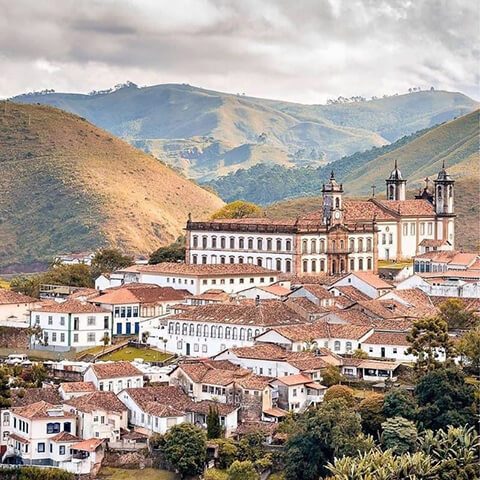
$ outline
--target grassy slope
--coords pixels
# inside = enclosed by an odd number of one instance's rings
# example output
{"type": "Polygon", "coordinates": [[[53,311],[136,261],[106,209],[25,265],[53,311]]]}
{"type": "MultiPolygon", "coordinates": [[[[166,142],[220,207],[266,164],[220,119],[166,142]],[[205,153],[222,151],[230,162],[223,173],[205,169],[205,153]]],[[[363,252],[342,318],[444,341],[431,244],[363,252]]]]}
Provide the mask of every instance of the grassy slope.
{"type": "Polygon", "coordinates": [[[109,94],[90,96],[86,95],[58,94],[23,96],[15,98],[20,102],[47,103],[83,116],[97,125],[149,151],[183,171],[193,178],[209,178],[263,161],[290,165],[309,164],[318,165],[373,146],[379,146],[415,131],[468,112],[475,108],[476,102],[461,94],[446,92],[421,92],[368,102],[334,105],[305,105],[240,96],[206,90],[185,85],[168,84],[142,88],[128,87],[109,94]],[[258,144],[258,136],[266,133],[268,148],[248,148],[238,151],[238,147],[258,144]],[[192,150],[195,146],[201,150],[192,156],[192,150]],[[183,146],[177,139],[184,139],[183,146]]]}
{"type": "Polygon", "coordinates": [[[195,217],[203,217],[221,207],[223,201],[177,174],[154,158],[141,152],[76,116],[47,106],[9,104],[5,115],[2,107],[0,114],[0,266],[50,259],[52,255],[64,251],[87,250],[106,244],[116,245],[129,252],[146,253],[176,237],[184,226],[189,211],[195,217]]]}

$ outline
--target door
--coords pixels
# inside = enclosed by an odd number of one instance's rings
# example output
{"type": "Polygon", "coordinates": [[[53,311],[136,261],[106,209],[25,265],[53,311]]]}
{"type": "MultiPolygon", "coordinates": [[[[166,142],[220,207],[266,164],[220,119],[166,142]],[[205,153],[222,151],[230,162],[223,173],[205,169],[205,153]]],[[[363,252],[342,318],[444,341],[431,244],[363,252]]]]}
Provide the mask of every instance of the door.
{"type": "Polygon", "coordinates": [[[188,343],[186,343],[186,355],[189,356],[190,356],[190,344],[188,343]]]}
{"type": "Polygon", "coordinates": [[[116,330],[117,335],[121,335],[122,333],[122,325],[121,323],[117,323],[116,330]]]}
{"type": "Polygon", "coordinates": [[[128,322],[126,324],[126,334],[129,335],[131,334],[131,324],[132,323],[128,322]]]}
{"type": "Polygon", "coordinates": [[[385,356],[385,347],[381,347],[381,357],[384,358],[385,356]]]}
{"type": "Polygon", "coordinates": [[[135,334],[139,334],[139,322],[135,322],[134,326],[135,330],[135,334]]]}

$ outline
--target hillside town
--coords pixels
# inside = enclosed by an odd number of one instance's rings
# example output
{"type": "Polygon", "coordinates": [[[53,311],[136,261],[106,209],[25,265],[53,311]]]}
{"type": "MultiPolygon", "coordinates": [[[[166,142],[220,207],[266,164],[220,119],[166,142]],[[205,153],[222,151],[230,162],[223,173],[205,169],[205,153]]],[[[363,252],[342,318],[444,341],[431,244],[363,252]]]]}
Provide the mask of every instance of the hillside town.
{"type": "MultiPolygon", "coordinates": [[[[95,478],[102,466],[120,464],[123,457],[134,463],[152,463],[152,458],[186,475],[161,449],[176,427],[190,425],[209,436],[195,474],[209,470],[222,464],[222,443],[214,444],[217,437],[238,443],[256,437],[268,460],[255,465],[260,476],[275,470],[282,461],[272,459],[272,453],[287,452],[292,420],[327,406],[335,396],[377,400],[397,396],[412,402],[419,372],[428,375],[448,365],[477,376],[478,352],[468,346],[468,338],[478,346],[480,303],[480,255],[455,250],[455,219],[454,180],[443,166],[437,177],[412,199],[406,198],[405,181],[397,163],[386,182],[386,200],[348,201],[334,173],[323,187],[323,210],[300,218],[275,221],[263,218],[229,218],[201,222],[187,219],[185,259],[151,264],[137,258],[132,264],[99,273],[92,288],[63,284],[41,284],[36,297],[10,289],[0,289],[0,321],[4,363],[0,377],[0,450],[2,466],[54,467],[85,478],[95,478]]],[[[94,266],[96,252],[57,256],[52,269],[94,266]]],[[[469,424],[467,413],[457,425],[469,424]]],[[[379,426],[364,431],[375,434],[379,426]]]]}

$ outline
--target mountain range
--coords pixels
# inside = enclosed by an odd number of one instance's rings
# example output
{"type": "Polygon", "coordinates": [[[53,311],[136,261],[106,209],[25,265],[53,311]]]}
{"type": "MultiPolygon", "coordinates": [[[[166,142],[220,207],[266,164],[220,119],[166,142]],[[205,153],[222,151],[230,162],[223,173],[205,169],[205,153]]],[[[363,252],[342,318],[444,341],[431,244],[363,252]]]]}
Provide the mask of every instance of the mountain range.
{"type": "Polygon", "coordinates": [[[137,149],[77,116],[49,106],[17,104],[8,102],[0,110],[0,268],[26,272],[36,262],[49,262],[58,253],[91,250],[107,244],[118,246],[125,252],[148,254],[158,247],[169,243],[182,233],[189,211],[194,217],[206,218],[224,204],[218,197],[185,178],[152,156],[137,149]]]}
{"type": "Polygon", "coordinates": [[[320,166],[374,146],[378,147],[394,142],[404,136],[465,114],[478,107],[478,103],[463,94],[443,91],[424,91],[372,100],[324,105],[309,105],[257,98],[213,91],[182,84],[165,84],[141,88],[130,82],[113,90],[89,94],[55,93],[33,93],[13,97],[15,102],[48,104],[76,114],[166,162],[189,177],[204,181],[261,163],[272,163],[288,167],[309,165],[320,166]]]}

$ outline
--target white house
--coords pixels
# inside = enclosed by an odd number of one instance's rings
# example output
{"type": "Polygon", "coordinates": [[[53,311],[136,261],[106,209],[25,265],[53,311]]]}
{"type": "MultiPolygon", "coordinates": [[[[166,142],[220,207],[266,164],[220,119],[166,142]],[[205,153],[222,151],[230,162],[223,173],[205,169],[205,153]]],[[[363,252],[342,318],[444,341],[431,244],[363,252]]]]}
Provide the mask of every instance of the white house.
{"type": "Polygon", "coordinates": [[[230,294],[235,293],[248,287],[269,285],[277,281],[278,272],[255,265],[249,264],[194,264],[172,263],[162,263],[155,265],[136,265],[119,270],[110,274],[110,287],[131,283],[146,283],[153,284],[163,287],[171,287],[176,289],[187,290],[193,295],[197,295],[211,289],[219,288],[230,294]]]}
{"type": "Polygon", "coordinates": [[[149,330],[150,335],[148,339],[149,344],[160,348],[164,347],[167,351],[182,355],[197,357],[212,356],[228,348],[253,345],[254,338],[270,327],[280,325],[298,325],[309,321],[296,311],[289,307],[287,302],[272,300],[248,301],[234,302],[226,304],[210,304],[194,307],[185,307],[182,312],[160,320],[157,327],[149,330]]]}
{"type": "Polygon", "coordinates": [[[237,294],[238,298],[257,299],[265,300],[272,299],[282,299],[287,297],[291,292],[289,286],[289,282],[278,282],[271,285],[250,287],[244,290],[242,290],[237,294]]]}
{"type": "Polygon", "coordinates": [[[100,438],[114,443],[120,441],[120,435],[121,429],[127,430],[128,424],[128,410],[113,392],[95,391],[84,395],[66,400],[64,404],[64,411],[68,412],[77,416],[78,420],[77,433],[82,439],[95,438],[100,438]]]}
{"type": "Polygon", "coordinates": [[[385,358],[397,361],[415,362],[416,357],[410,354],[407,354],[407,349],[410,345],[406,338],[406,333],[398,332],[376,331],[362,342],[361,349],[367,353],[369,357],[380,358],[385,358]]]}
{"type": "MultiPolygon", "coordinates": [[[[30,323],[32,327],[39,326],[43,334],[43,339],[47,344],[45,348],[60,351],[104,345],[104,338],[110,343],[112,332],[112,316],[110,311],[85,301],[71,299],[61,303],[53,302],[46,302],[40,307],[33,308],[30,317],[30,323]]],[[[32,336],[32,342],[39,349],[39,340],[32,336]]]]}
{"type": "Polygon", "coordinates": [[[465,271],[451,271],[432,273],[415,274],[397,285],[397,290],[412,289],[418,288],[429,296],[453,297],[464,298],[480,298],[480,271],[470,269],[465,271]]]}
{"type": "Polygon", "coordinates": [[[63,400],[68,400],[85,395],[85,394],[95,392],[96,388],[93,382],[67,382],[65,383],[61,383],[58,389],[59,393],[63,400]]]}
{"type": "Polygon", "coordinates": [[[418,273],[439,272],[444,272],[452,270],[469,270],[480,258],[478,254],[473,252],[467,252],[436,250],[438,251],[431,251],[415,256],[414,261],[414,272],[418,273]]]}
{"type": "Polygon", "coordinates": [[[56,256],[54,261],[61,264],[68,265],[77,265],[82,264],[90,266],[92,261],[95,256],[95,252],[80,252],[78,253],[72,253],[60,254],[56,256]]]}
{"type": "Polygon", "coordinates": [[[352,286],[371,298],[376,298],[394,289],[393,285],[386,282],[373,273],[367,272],[354,272],[348,274],[331,284],[329,290],[335,295],[341,295],[340,291],[336,290],[336,287],[352,286]]]}
{"type": "Polygon", "coordinates": [[[118,396],[121,402],[125,404],[128,409],[130,423],[140,430],[149,433],[166,433],[172,426],[186,422],[196,424],[205,427],[209,406],[218,408],[221,424],[226,430],[227,436],[238,427],[238,407],[209,401],[194,402],[177,386],[163,386],[161,387],[147,387],[139,389],[135,388],[123,390],[118,396]]]}
{"type": "Polygon", "coordinates": [[[154,284],[148,284],[132,283],[117,287],[109,288],[96,297],[90,299],[90,302],[100,307],[110,311],[113,315],[113,335],[122,335],[139,334],[141,323],[149,319],[170,313],[171,307],[176,304],[183,303],[188,295],[190,295],[188,291],[184,289],[175,289],[171,287],[160,287],[154,284]]]}
{"type": "Polygon", "coordinates": [[[293,291],[289,296],[289,298],[305,297],[306,298],[315,304],[322,307],[327,308],[334,306],[334,296],[328,289],[321,285],[317,284],[304,284],[299,288],[293,291]]]}
{"type": "Polygon", "coordinates": [[[135,367],[129,362],[121,361],[123,362],[109,362],[93,363],[88,367],[83,376],[85,382],[92,382],[95,386],[97,390],[114,392],[116,394],[126,388],[139,388],[143,387],[143,373],[135,367]]]}
{"type": "Polygon", "coordinates": [[[30,324],[30,310],[31,310],[40,304],[40,300],[13,291],[2,288],[0,288],[0,326],[8,326],[20,328],[28,328],[30,324]]]}

